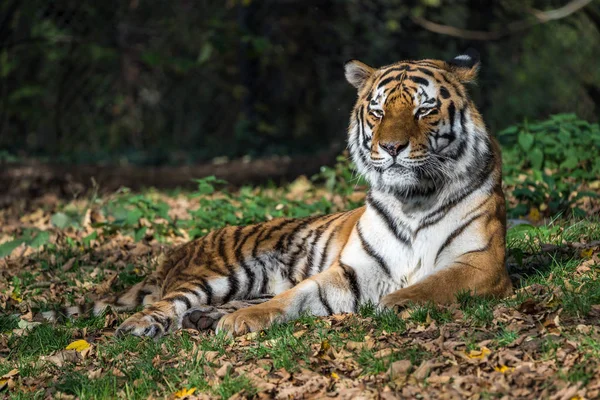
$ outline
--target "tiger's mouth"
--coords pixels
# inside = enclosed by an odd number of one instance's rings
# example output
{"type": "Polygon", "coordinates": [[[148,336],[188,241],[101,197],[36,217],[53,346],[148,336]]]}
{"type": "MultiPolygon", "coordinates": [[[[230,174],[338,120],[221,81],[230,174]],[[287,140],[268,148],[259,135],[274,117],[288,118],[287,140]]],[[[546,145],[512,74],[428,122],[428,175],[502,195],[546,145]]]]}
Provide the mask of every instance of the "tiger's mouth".
{"type": "Polygon", "coordinates": [[[444,186],[446,180],[443,173],[436,169],[434,165],[428,161],[405,161],[395,160],[387,165],[372,166],[377,176],[377,186],[380,188],[390,190],[397,193],[404,193],[408,196],[417,195],[429,195],[444,186]]]}

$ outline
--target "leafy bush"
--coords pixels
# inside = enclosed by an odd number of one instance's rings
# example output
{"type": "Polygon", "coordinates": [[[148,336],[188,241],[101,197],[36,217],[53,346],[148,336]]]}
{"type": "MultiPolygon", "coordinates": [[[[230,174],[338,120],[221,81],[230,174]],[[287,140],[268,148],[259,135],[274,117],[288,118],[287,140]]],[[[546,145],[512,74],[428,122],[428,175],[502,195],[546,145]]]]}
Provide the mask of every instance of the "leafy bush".
{"type": "MultiPolygon", "coordinates": [[[[521,204],[511,211],[513,215],[525,215],[531,207],[547,210],[547,214],[552,215],[568,210],[579,199],[584,196],[595,196],[595,194],[579,190],[581,185],[596,180],[600,174],[600,158],[596,156],[600,147],[600,126],[577,118],[574,114],[559,114],[551,116],[548,120],[533,123],[525,122],[505,129],[498,134],[500,142],[503,146],[504,178],[505,184],[514,188],[513,194],[521,204]]],[[[581,213],[581,209],[573,208],[575,213],[581,213]]]]}

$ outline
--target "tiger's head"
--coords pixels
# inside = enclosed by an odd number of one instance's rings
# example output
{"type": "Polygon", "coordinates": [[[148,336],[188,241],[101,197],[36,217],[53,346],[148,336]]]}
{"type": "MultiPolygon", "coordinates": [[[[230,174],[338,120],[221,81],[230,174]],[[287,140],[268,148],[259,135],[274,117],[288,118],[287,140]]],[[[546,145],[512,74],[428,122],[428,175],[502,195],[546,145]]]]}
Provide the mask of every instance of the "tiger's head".
{"type": "Polygon", "coordinates": [[[461,179],[478,168],[484,168],[486,162],[493,162],[490,140],[481,116],[468,96],[464,84],[473,81],[476,77],[479,66],[478,54],[469,51],[447,62],[439,60],[404,61],[377,69],[355,60],[345,63],[345,74],[347,79],[358,91],[358,99],[352,113],[349,131],[349,148],[359,173],[363,174],[374,188],[387,191],[405,197],[424,196],[431,195],[450,182],[461,179]]]}

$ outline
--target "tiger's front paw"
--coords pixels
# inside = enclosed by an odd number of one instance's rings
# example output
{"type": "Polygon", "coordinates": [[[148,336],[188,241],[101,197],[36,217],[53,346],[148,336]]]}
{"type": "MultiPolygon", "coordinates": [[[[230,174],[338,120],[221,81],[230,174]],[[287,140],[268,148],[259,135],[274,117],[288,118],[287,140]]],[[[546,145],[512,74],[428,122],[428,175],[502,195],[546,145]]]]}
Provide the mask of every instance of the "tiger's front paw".
{"type": "Polygon", "coordinates": [[[251,332],[259,331],[265,329],[275,322],[281,320],[283,314],[279,309],[272,307],[255,306],[239,310],[223,317],[219,322],[217,326],[217,333],[224,331],[234,335],[242,335],[251,332]]]}
{"type": "Polygon", "coordinates": [[[386,308],[391,309],[397,312],[407,307],[412,301],[406,298],[395,293],[390,294],[385,296],[380,300],[380,304],[386,308]]]}
{"type": "Polygon", "coordinates": [[[213,306],[200,306],[200,307],[188,310],[183,316],[182,321],[182,327],[186,329],[194,329],[199,331],[212,329],[216,329],[218,323],[226,313],[213,306]]]}
{"type": "Polygon", "coordinates": [[[162,337],[165,333],[165,328],[150,315],[146,315],[142,313],[137,313],[125,320],[117,329],[114,335],[120,337],[129,334],[140,337],[144,336],[156,339],[162,337]]]}

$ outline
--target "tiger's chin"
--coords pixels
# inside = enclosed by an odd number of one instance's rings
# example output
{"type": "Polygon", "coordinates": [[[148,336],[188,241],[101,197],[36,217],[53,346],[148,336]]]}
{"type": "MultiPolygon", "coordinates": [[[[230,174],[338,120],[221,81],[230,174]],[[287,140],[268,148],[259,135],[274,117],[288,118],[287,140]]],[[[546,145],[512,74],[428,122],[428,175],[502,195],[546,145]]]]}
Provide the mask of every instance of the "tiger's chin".
{"type": "Polygon", "coordinates": [[[415,198],[427,197],[433,195],[436,191],[438,184],[428,177],[424,177],[412,170],[404,168],[388,168],[378,174],[377,181],[372,183],[374,189],[390,193],[398,197],[408,200],[415,198]]]}

